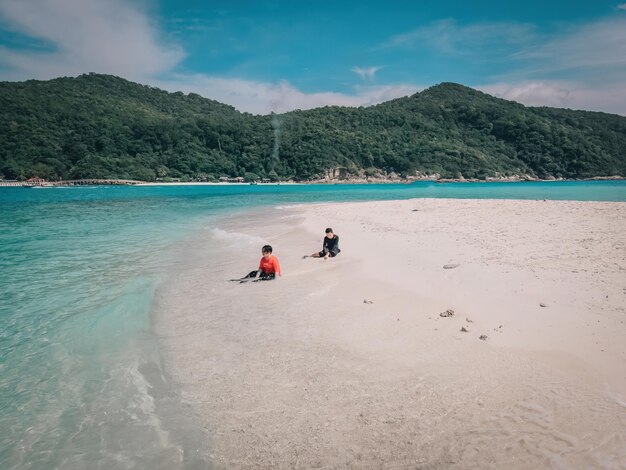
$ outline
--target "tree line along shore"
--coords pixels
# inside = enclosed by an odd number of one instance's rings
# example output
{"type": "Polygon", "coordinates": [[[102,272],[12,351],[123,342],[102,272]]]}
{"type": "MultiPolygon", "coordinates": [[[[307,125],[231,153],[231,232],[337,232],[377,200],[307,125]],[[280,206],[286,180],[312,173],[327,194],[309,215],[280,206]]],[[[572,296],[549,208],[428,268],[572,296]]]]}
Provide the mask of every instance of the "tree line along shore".
{"type": "Polygon", "coordinates": [[[626,117],[603,113],[539,107],[528,107],[452,83],[439,84],[414,95],[367,107],[343,107],[335,106],[263,116],[239,112],[233,107],[192,94],[171,93],[108,75],[88,74],[73,78],[62,78],[46,81],[0,82],[0,179],[23,180],[37,176],[48,181],[98,179],[132,180],[152,182],[220,182],[223,178],[248,182],[394,182],[432,179],[440,181],[539,180],[626,177],[626,117]]]}
{"type": "Polygon", "coordinates": [[[346,179],[323,179],[304,182],[289,181],[248,181],[230,178],[226,181],[208,181],[172,180],[151,182],[136,180],[102,179],[66,180],[49,181],[39,178],[30,178],[26,180],[8,180],[0,179],[0,187],[63,187],[105,185],[111,186],[162,185],[249,185],[312,184],[408,184],[423,181],[431,181],[435,183],[508,182],[540,182],[563,181],[607,181],[624,180],[625,178],[617,176],[578,179],[550,178],[542,180],[534,178],[521,178],[517,177],[476,179],[441,178],[429,177],[397,178],[361,178],[357,177],[346,179]]]}

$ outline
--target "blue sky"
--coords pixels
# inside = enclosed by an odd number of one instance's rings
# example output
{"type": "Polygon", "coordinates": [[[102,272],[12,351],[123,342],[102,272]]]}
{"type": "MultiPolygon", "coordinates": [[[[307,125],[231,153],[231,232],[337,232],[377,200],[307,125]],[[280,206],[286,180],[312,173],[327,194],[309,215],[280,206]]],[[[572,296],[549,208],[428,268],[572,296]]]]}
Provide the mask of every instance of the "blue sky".
{"type": "Polygon", "coordinates": [[[622,1],[587,1],[551,2],[532,0],[516,2],[488,1],[411,1],[344,2],[115,0],[0,0],[0,80],[46,79],[90,72],[108,73],[173,91],[194,92],[253,113],[281,112],[333,104],[357,106],[373,104],[415,92],[443,81],[453,81],[529,105],[545,105],[612,112],[626,115],[626,3],[622,1]]]}

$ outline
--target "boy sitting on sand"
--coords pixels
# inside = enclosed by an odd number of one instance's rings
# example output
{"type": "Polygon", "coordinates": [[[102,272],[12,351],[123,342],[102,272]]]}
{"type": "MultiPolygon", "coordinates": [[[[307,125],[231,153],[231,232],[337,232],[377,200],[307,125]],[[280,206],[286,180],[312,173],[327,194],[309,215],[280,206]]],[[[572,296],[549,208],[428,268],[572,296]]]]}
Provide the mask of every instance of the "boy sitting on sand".
{"type": "Polygon", "coordinates": [[[326,259],[337,256],[341,251],[338,245],[339,239],[338,235],[334,234],[333,229],[331,228],[326,228],[322,251],[313,253],[314,254],[302,256],[305,258],[309,257],[318,258],[322,258],[326,259]]]}
{"type": "Polygon", "coordinates": [[[252,271],[247,275],[240,279],[232,279],[235,281],[245,282],[251,280],[255,280],[252,282],[272,280],[277,276],[281,275],[280,265],[277,257],[272,255],[272,246],[268,245],[262,246],[262,258],[261,258],[258,270],[252,271]],[[258,279],[255,278],[259,275],[258,279]]]}

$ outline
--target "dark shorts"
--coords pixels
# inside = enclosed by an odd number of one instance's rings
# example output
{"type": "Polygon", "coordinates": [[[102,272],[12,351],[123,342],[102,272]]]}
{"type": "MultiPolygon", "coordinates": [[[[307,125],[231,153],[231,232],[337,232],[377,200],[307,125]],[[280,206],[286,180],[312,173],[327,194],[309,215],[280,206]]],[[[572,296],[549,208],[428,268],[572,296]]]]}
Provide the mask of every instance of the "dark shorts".
{"type": "MultiPolygon", "coordinates": [[[[323,251],[321,251],[318,253],[320,257],[323,257],[327,254],[323,251]]],[[[329,257],[335,257],[337,254],[333,252],[329,252],[329,257]]]]}

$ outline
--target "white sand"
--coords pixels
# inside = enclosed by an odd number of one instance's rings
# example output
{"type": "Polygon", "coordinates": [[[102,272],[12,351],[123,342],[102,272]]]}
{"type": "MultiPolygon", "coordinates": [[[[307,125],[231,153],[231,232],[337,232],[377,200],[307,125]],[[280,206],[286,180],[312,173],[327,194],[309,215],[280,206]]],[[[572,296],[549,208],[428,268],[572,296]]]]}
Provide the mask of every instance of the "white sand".
{"type": "Polygon", "coordinates": [[[327,204],[267,210],[241,220],[223,220],[220,231],[210,231],[184,248],[178,273],[162,291],[157,325],[167,352],[168,367],[182,386],[183,395],[207,430],[208,447],[217,468],[271,467],[295,468],[626,468],[626,203],[417,199],[409,201],[327,204]],[[273,244],[286,274],[277,282],[240,285],[223,281],[254,268],[265,240],[273,244]],[[302,260],[300,255],[320,249],[324,228],[329,225],[340,235],[342,254],[334,260],[302,260]],[[439,317],[446,309],[454,309],[454,317],[439,317]],[[220,252],[211,251],[219,242],[220,252]]]}

